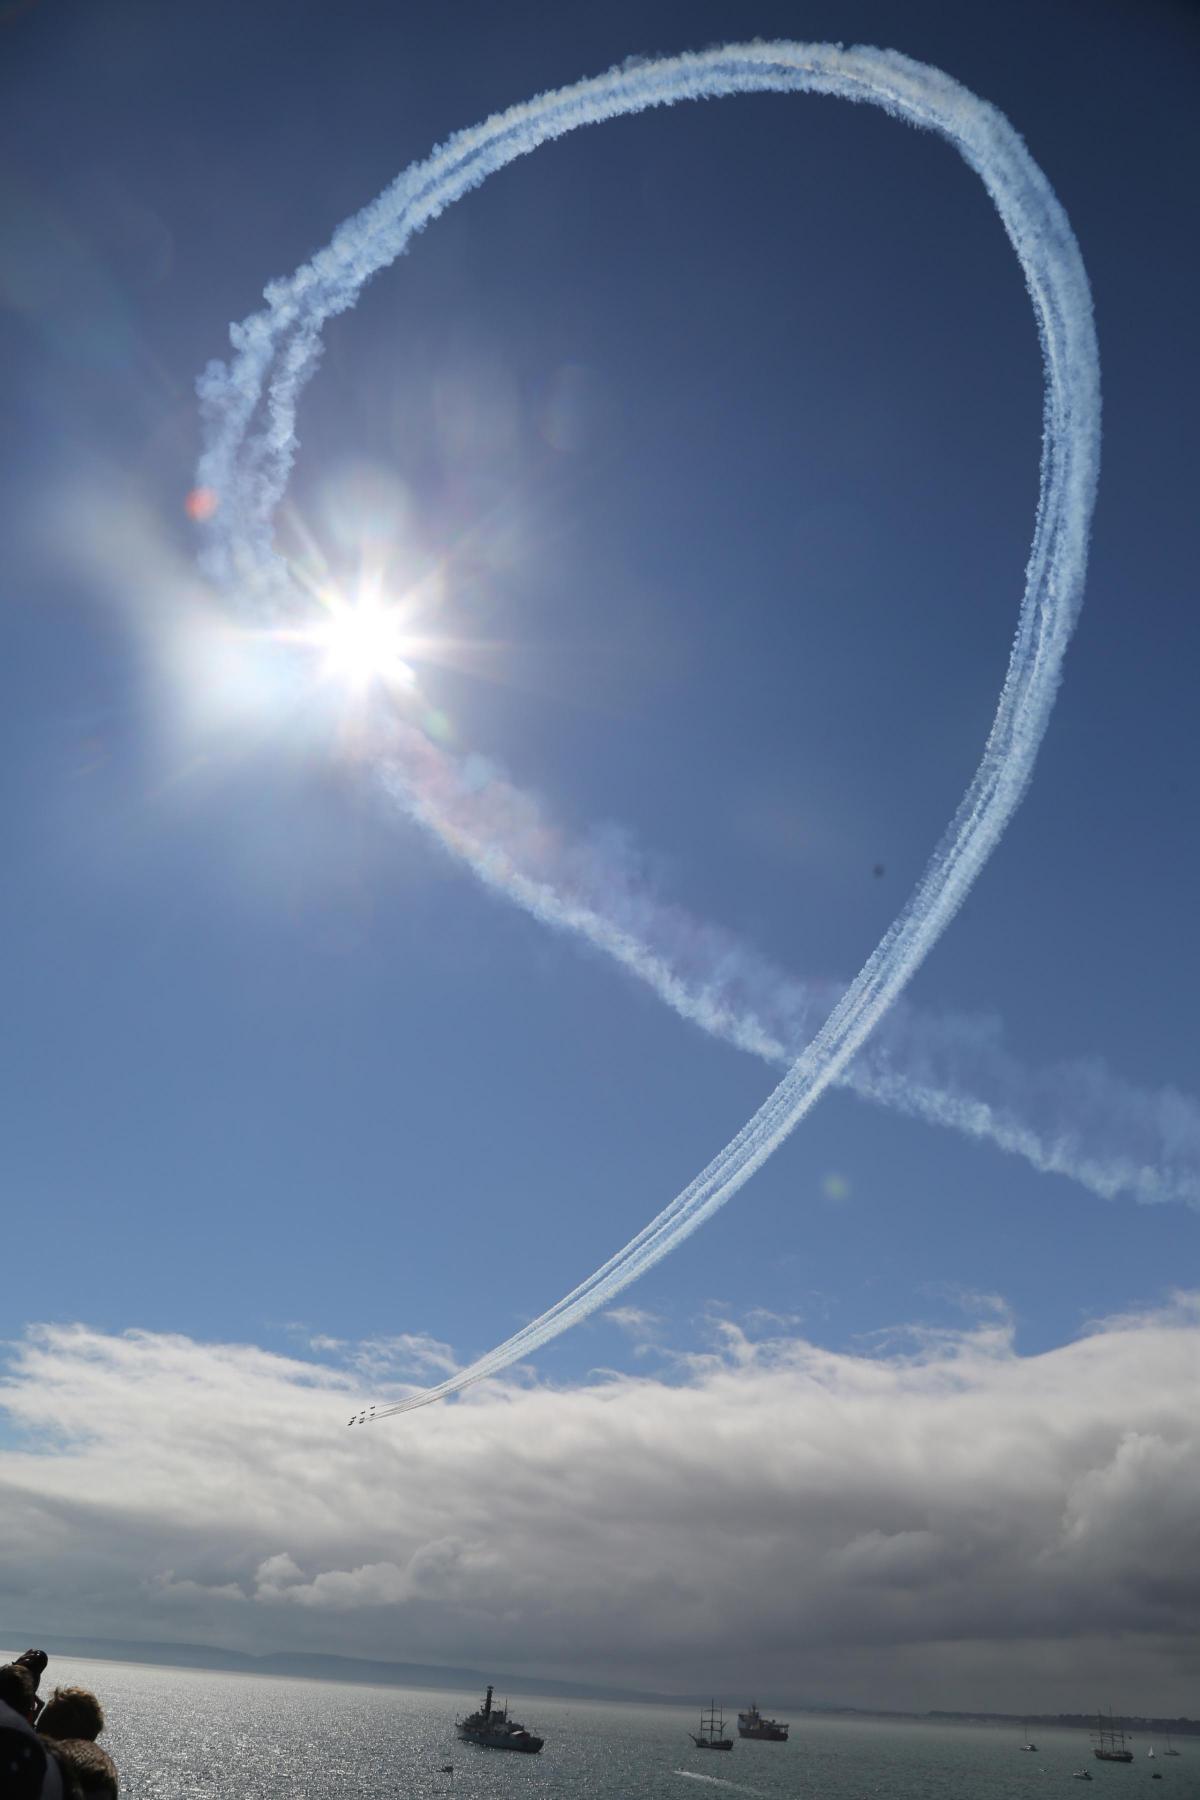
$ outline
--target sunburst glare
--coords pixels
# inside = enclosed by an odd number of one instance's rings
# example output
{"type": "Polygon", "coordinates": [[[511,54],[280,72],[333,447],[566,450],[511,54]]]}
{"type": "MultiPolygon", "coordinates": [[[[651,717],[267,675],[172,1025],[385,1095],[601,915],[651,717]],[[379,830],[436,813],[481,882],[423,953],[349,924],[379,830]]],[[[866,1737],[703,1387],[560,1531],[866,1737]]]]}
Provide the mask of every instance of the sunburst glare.
{"type": "Polygon", "coordinates": [[[374,594],[361,594],[351,601],[338,601],[330,605],[327,617],[302,635],[321,654],[324,673],[360,694],[377,682],[393,687],[411,687],[415,681],[414,671],[405,658],[407,639],[400,607],[374,594]]]}

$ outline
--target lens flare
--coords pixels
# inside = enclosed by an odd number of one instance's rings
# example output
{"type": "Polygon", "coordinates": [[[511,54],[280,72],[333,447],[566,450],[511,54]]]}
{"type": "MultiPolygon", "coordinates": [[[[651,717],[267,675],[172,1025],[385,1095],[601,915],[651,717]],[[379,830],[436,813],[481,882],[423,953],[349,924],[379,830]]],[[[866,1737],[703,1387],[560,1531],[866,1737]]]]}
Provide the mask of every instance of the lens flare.
{"type": "Polygon", "coordinates": [[[184,509],[189,519],[196,523],[205,523],[213,519],[218,507],[218,497],[212,489],[202,486],[195,486],[187,494],[184,501],[184,509]]]}

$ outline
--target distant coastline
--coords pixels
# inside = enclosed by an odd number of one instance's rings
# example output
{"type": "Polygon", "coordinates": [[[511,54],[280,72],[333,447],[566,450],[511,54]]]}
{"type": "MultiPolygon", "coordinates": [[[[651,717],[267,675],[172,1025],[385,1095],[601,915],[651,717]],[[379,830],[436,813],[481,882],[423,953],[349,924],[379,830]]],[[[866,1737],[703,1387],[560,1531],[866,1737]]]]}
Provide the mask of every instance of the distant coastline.
{"type": "MultiPolygon", "coordinates": [[[[1098,1715],[1095,1710],[1088,1713],[1010,1714],[929,1710],[920,1714],[879,1713],[870,1716],[917,1718],[935,1722],[996,1724],[1000,1723],[1042,1728],[1093,1729],[1098,1715]]],[[[1113,1713],[1112,1724],[1128,1732],[1186,1735],[1200,1735],[1200,1721],[1181,1716],[1177,1718],[1113,1713]]]]}
{"type": "MultiPolygon", "coordinates": [[[[435,1690],[482,1689],[489,1680],[527,1695],[642,1705],[695,1707],[706,1702],[708,1693],[665,1693],[549,1678],[525,1672],[511,1674],[466,1667],[419,1664],[302,1652],[246,1653],[209,1645],[64,1636],[53,1632],[15,1633],[8,1627],[9,1646],[35,1641],[51,1655],[238,1674],[435,1690]]],[[[921,1712],[815,1703],[781,1695],[768,1698],[763,1704],[819,1716],[953,1724],[1006,1725],[1087,1730],[1095,1724],[1096,1712],[1035,1714],[933,1709],[921,1712]]],[[[1114,1723],[1129,1732],[1200,1736],[1200,1719],[1114,1713],[1114,1723]]]]}

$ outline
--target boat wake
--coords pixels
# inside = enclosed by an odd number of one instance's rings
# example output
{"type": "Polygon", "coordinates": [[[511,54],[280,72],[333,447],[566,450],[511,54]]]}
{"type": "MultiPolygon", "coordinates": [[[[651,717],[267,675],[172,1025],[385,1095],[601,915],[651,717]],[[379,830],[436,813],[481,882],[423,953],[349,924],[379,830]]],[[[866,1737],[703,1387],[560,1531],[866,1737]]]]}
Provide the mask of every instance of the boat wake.
{"type": "Polygon", "coordinates": [[[719,1786],[725,1789],[740,1793],[758,1796],[762,1795],[762,1791],[747,1785],[693,1771],[677,1768],[672,1772],[678,1776],[706,1784],[719,1786]]]}

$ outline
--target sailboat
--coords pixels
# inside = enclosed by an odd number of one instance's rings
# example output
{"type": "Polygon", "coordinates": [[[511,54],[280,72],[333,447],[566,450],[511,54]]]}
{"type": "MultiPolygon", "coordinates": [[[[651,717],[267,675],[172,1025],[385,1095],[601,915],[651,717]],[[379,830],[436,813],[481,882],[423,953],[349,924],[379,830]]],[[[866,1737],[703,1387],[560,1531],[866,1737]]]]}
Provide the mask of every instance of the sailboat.
{"type": "Polygon", "coordinates": [[[726,1737],[723,1712],[713,1700],[707,1713],[702,1712],[700,1722],[700,1735],[689,1733],[696,1747],[708,1750],[731,1751],[733,1746],[732,1739],[726,1737]]]}
{"type": "Polygon", "coordinates": [[[1110,1707],[1107,1724],[1102,1714],[1097,1714],[1097,1730],[1093,1733],[1094,1745],[1094,1755],[1097,1759],[1124,1763],[1133,1762],[1133,1751],[1126,1746],[1126,1735],[1123,1729],[1114,1726],[1110,1707]]]}
{"type": "Polygon", "coordinates": [[[1020,1746],[1021,1751],[1035,1752],[1037,1747],[1030,1737],[1028,1730],[1028,1720],[1023,1721],[1023,1733],[1025,1740],[1020,1746]]]}
{"type": "Polygon", "coordinates": [[[1151,1745],[1147,1753],[1148,1758],[1153,1759],[1155,1755],[1154,1747],[1151,1745]]]}
{"type": "Polygon", "coordinates": [[[1166,1747],[1163,1753],[1167,1757],[1178,1757],[1182,1754],[1176,1749],[1172,1745],[1170,1733],[1167,1733],[1167,1740],[1166,1747]]]}

